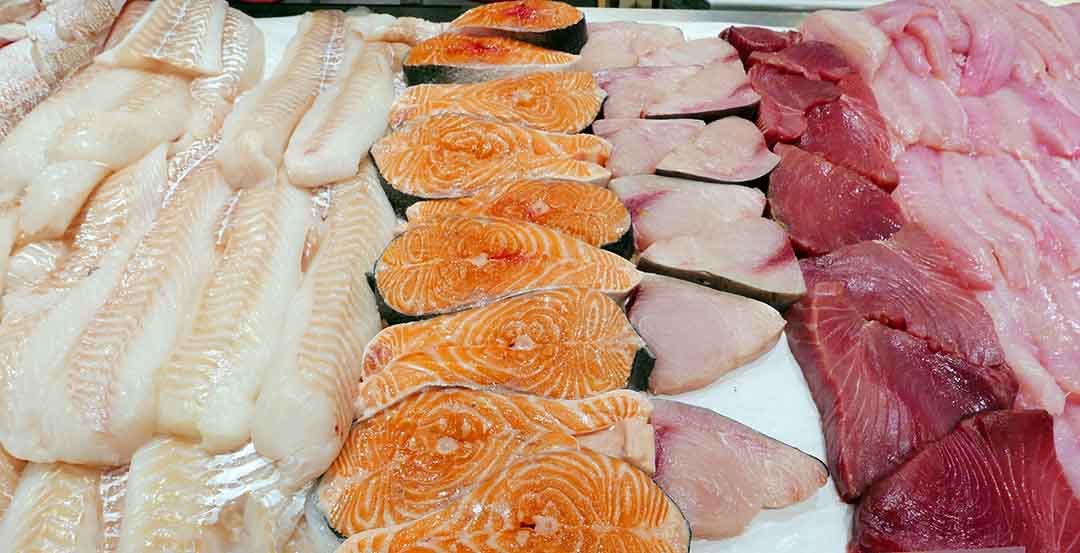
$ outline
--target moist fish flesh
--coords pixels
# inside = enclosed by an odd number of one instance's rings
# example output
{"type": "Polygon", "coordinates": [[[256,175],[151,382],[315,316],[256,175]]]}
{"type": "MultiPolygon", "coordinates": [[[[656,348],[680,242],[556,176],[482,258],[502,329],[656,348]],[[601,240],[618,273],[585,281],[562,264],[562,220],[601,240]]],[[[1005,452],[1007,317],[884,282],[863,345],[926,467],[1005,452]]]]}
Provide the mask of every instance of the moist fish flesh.
{"type": "Polygon", "coordinates": [[[588,127],[598,115],[606,94],[597,85],[590,73],[576,72],[544,72],[474,84],[419,85],[408,88],[395,102],[390,117],[391,127],[398,128],[415,119],[431,115],[456,113],[521,125],[543,131],[569,133],[577,133],[588,127]]]}
{"type": "Polygon", "coordinates": [[[1053,420],[1044,410],[984,412],[961,422],[956,430],[926,448],[889,477],[871,488],[857,507],[850,550],[859,553],[945,549],[960,550],[1008,546],[1034,553],[1074,550],[1080,539],[1080,501],[1064,476],[1065,460],[1055,453],[1053,420]]]}
{"type": "Polygon", "coordinates": [[[720,33],[720,37],[733,46],[737,51],[744,64],[748,62],[750,55],[754,52],[777,52],[801,41],[801,35],[796,31],[777,31],[761,27],[747,26],[730,26],[720,33]]]}
{"type": "Polygon", "coordinates": [[[371,14],[364,17],[352,17],[350,22],[353,29],[361,33],[367,42],[387,42],[407,46],[411,48],[444,32],[448,24],[439,22],[432,22],[422,18],[406,17],[390,18],[390,21],[381,22],[374,18],[380,14],[371,14]]]}
{"type": "Polygon", "coordinates": [[[69,249],[68,245],[62,240],[49,240],[45,241],[33,242],[19,248],[13,252],[9,261],[4,290],[5,294],[17,293],[35,286],[50,274],[57,266],[61,258],[65,257],[69,249]]]}
{"type": "Polygon", "coordinates": [[[616,543],[621,549],[647,551],[655,553],[681,553],[689,550],[690,531],[680,511],[649,478],[646,474],[628,463],[585,450],[556,452],[529,457],[508,466],[499,474],[478,486],[450,506],[405,524],[363,532],[353,536],[338,549],[338,553],[391,551],[402,551],[421,547],[434,550],[458,550],[483,544],[479,550],[485,552],[598,551],[606,544],[616,543]]]}
{"type": "Polygon", "coordinates": [[[494,36],[473,36],[457,33],[445,33],[427,40],[412,48],[404,62],[404,74],[409,85],[429,83],[472,83],[514,77],[537,72],[549,72],[568,71],[574,68],[579,59],[577,55],[551,50],[509,38],[494,36]]]}
{"type": "Polygon", "coordinates": [[[346,537],[367,530],[391,527],[412,521],[448,506],[511,463],[544,452],[608,445],[597,436],[616,426],[634,426],[639,432],[620,447],[602,448],[600,452],[624,459],[651,473],[653,468],[653,436],[647,422],[652,406],[645,396],[629,391],[615,391],[583,400],[554,400],[525,395],[450,388],[429,390],[411,396],[354,427],[340,455],[320,481],[317,493],[320,509],[332,529],[346,537]]]}
{"type": "Polygon", "coordinates": [[[898,231],[906,220],[899,207],[890,195],[861,175],[794,146],[779,144],[773,150],[781,156],[781,161],[769,178],[768,196],[771,216],[783,225],[787,231],[797,252],[812,256],[825,254],[847,245],[869,240],[886,239],[898,231]]]}
{"type": "Polygon", "coordinates": [[[711,182],[741,184],[753,184],[762,179],[776,166],[780,158],[770,151],[760,131],[748,120],[736,117],[726,117],[708,125],[689,141],[677,146],[656,165],[657,174],[711,182]]]}
{"type": "Polygon", "coordinates": [[[101,539],[102,527],[99,511],[100,505],[98,490],[101,473],[99,469],[63,464],[42,464],[30,463],[25,469],[0,528],[0,551],[7,553],[98,553],[98,544],[101,539]]]}
{"type": "Polygon", "coordinates": [[[607,166],[614,177],[654,173],[657,165],[669,153],[677,147],[690,141],[701,132],[705,125],[702,121],[689,119],[653,120],[632,118],[618,119],[606,118],[593,123],[593,133],[611,142],[613,148],[607,166]]]}
{"type": "Polygon", "coordinates": [[[576,8],[566,3],[548,0],[515,0],[486,4],[470,9],[449,24],[449,31],[481,36],[496,35],[534,44],[546,48],[578,54],[587,41],[587,32],[584,14],[576,8]]]}
{"type": "Polygon", "coordinates": [[[633,252],[633,240],[630,215],[617,196],[611,190],[594,185],[567,181],[522,181],[512,184],[485,189],[473,196],[454,200],[425,201],[411,205],[406,211],[410,224],[446,216],[484,216],[532,222],[555,229],[590,244],[627,257],[633,252]]]}
{"type": "Polygon", "coordinates": [[[109,31],[107,40],[104,46],[104,50],[109,50],[121,42],[130,32],[149,9],[152,3],[152,0],[131,0],[126,2],[109,31]]]}
{"type": "Polygon", "coordinates": [[[336,80],[329,83],[297,125],[284,155],[284,164],[293,185],[311,188],[336,182],[354,175],[362,159],[366,158],[372,145],[385,133],[394,96],[394,75],[400,70],[401,59],[391,44],[369,42],[356,49],[348,48],[336,80]]]}
{"type": "Polygon", "coordinates": [[[807,131],[806,113],[812,108],[834,101],[840,97],[841,91],[837,85],[827,81],[811,80],[799,75],[785,73],[775,67],[765,64],[757,64],[749,70],[748,75],[752,87],[761,97],[757,119],[757,124],[769,142],[795,142],[807,131]]]}
{"type": "Polygon", "coordinates": [[[629,22],[609,22],[597,23],[588,23],[588,40],[581,52],[581,60],[577,67],[582,71],[595,72],[601,70],[637,66],[640,56],[658,48],[681,44],[686,42],[682,30],[675,26],[629,22]]]}
{"type": "Polygon", "coordinates": [[[393,240],[376,263],[372,279],[376,286],[384,319],[393,322],[457,311],[529,291],[566,287],[584,287],[615,295],[624,295],[639,283],[640,273],[625,259],[549,228],[526,222],[477,217],[447,217],[409,226],[406,232],[393,240]],[[454,280],[446,278],[447,274],[455,274],[454,280]]]}
{"type": "Polygon", "coordinates": [[[243,96],[225,120],[218,162],[228,183],[237,188],[270,183],[275,176],[293,131],[315,99],[339,74],[347,45],[354,48],[362,47],[362,41],[349,30],[347,18],[341,11],[322,10],[305,14],[300,21],[297,32],[289,43],[284,56],[273,74],[250,92],[243,96]]]}
{"type": "Polygon", "coordinates": [[[881,115],[876,108],[863,101],[844,94],[839,99],[810,109],[807,114],[807,131],[800,136],[799,145],[803,149],[821,156],[833,163],[847,168],[869,179],[886,191],[891,191],[897,186],[899,179],[897,171],[892,159],[892,147],[890,133],[881,115]]]}
{"type": "Polygon", "coordinates": [[[0,23],[0,48],[7,46],[9,44],[20,40],[26,38],[27,34],[24,26],[20,24],[10,23],[0,23]]]}
{"type": "Polygon", "coordinates": [[[740,61],[734,60],[704,65],[639,67],[605,70],[595,74],[598,83],[609,95],[604,107],[604,117],[609,118],[698,118],[710,120],[725,116],[751,113],[760,99],[758,93],[754,91],[740,61]]]}
{"type": "Polygon", "coordinates": [[[382,176],[390,185],[388,192],[391,202],[400,209],[421,199],[457,198],[474,194],[483,188],[517,180],[546,179],[570,180],[605,185],[611,175],[603,166],[611,152],[611,145],[602,139],[589,135],[567,135],[543,132],[465,116],[449,114],[429,117],[415,122],[381,139],[371,150],[382,176]]]}
{"type": "Polygon", "coordinates": [[[41,0],[5,0],[0,6],[0,23],[24,23],[42,10],[41,0]]]}
{"type": "Polygon", "coordinates": [[[765,195],[759,189],[736,185],[721,185],[668,177],[648,175],[615,178],[609,186],[619,197],[631,214],[636,246],[639,251],[644,251],[655,242],[667,240],[681,236],[692,236],[708,224],[728,222],[748,218],[760,218],[764,212],[766,201],[765,195]]]}
{"type": "Polygon", "coordinates": [[[631,296],[627,309],[631,323],[657,358],[648,382],[649,391],[658,394],[677,394],[708,386],[727,373],[763,355],[775,346],[784,328],[784,320],[775,309],[758,301],[659,275],[647,275],[631,296]]]}
{"type": "Polygon", "coordinates": [[[83,161],[67,161],[49,164],[29,187],[22,198],[19,207],[19,244],[37,240],[60,239],[66,231],[91,192],[110,172],[110,168],[100,163],[83,161]]]}
{"type": "Polygon", "coordinates": [[[252,18],[237,10],[230,8],[226,11],[223,29],[221,50],[222,70],[220,74],[194,79],[189,87],[192,100],[192,118],[188,131],[194,140],[207,140],[212,138],[221,128],[236,99],[243,93],[257,85],[263,78],[265,59],[265,39],[252,18]]]}
{"type": "Polygon", "coordinates": [[[24,468],[27,463],[10,455],[0,447],[0,517],[3,517],[11,503],[24,468]]]}
{"type": "Polygon", "coordinates": [[[854,70],[838,47],[828,43],[814,40],[809,40],[796,43],[776,52],[755,51],[749,56],[748,65],[763,64],[774,66],[787,73],[797,74],[809,79],[837,82],[852,74],[854,70]]]}
{"type": "Polygon", "coordinates": [[[359,360],[365,344],[381,329],[376,301],[364,277],[382,248],[390,241],[396,221],[385,197],[380,189],[373,163],[365,159],[357,176],[329,187],[325,192],[328,199],[323,226],[316,235],[303,267],[305,271],[300,287],[289,304],[283,331],[264,378],[253,416],[252,437],[259,452],[277,461],[288,482],[301,485],[323,473],[336,456],[348,432],[352,419],[352,403],[360,377],[359,360]]]}
{"type": "Polygon", "coordinates": [[[615,301],[599,292],[580,288],[563,288],[518,296],[463,312],[391,327],[378,334],[365,348],[362,371],[364,381],[356,401],[357,415],[364,419],[420,389],[447,385],[510,390],[559,399],[578,399],[625,387],[643,389],[654,360],[615,301]]]}
{"type": "Polygon", "coordinates": [[[719,38],[703,38],[657,48],[639,56],[638,66],[674,66],[705,65],[729,62],[738,60],[738,52],[724,40],[719,38]]]}
{"type": "Polygon", "coordinates": [[[670,400],[653,400],[654,409],[650,419],[655,431],[657,464],[654,480],[681,509],[688,520],[695,539],[718,539],[740,534],[762,508],[775,509],[787,507],[809,499],[827,482],[829,474],[821,461],[799,450],[707,409],[670,400]]]}
{"type": "Polygon", "coordinates": [[[222,0],[158,0],[152,4],[148,11],[122,41],[112,48],[98,56],[97,62],[113,66],[171,72],[191,76],[207,76],[220,74],[222,70],[222,40],[227,8],[227,3],[222,0]]]}

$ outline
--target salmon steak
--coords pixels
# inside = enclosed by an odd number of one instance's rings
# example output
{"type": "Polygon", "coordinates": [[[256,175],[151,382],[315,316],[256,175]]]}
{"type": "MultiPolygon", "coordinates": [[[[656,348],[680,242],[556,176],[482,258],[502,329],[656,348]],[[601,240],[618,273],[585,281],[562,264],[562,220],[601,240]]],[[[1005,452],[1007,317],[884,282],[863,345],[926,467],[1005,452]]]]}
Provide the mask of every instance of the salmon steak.
{"type": "Polygon", "coordinates": [[[462,115],[446,114],[425,118],[385,137],[375,144],[371,151],[383,178],[389,185],[387,192],[392,203],[399,208],[423,199],[455,198],[472,195],[483,188],[517,180],[532,179],[557,179],[605,185],[611,173],[603,167],[611,152],[611,145],[603,139],[589,135],[567,135],[543,132],[462,115]]]}
{"type": "Polygon", "coordinates": [[[565,71],[572,69],[580,58],[578,55],[548,49],[521,41],[499,36],[474,36],[458,33],[445,33],[427,40],[412,48],[404,63],[404,74],[409,85],[428,83],[473,83],[540,72],[565,71]]]}
{"type": "Polygon", "coordinates": [[[614,457],[620,457],[652,473],[654,448],[652,431],[647,421],[653,407],[645,396],[632,391],[616,391],[584,400],[554,400],[525,395],[452,388],[435,389],[416,394],[356,425],[347,439],[341,454],[322,478],[316,493],[320,509],[333,529],[344,536],[405,523],[448,506],[511,462],[543,452],[589,448],[614,457]],[[635,431],[623,432],[625,426],[635,431]]]}
{"type": "Polygon", "coordinates": [[[606,95],[589,72],[544,72],[474,84],[426,84],[409,87],[395,103],[390,114],[391,127],[398,128],[412,120],[431,115],[447,113],[465,114],[524,126],[543,131],[569,133],[577,133],[588,127],[597,118],[606,95]]]}
{"type": "Polygon", "coordinates": [[[364,418],[420,389],[446,385],[510,390],[559,399],[576,399],[626,387],[642,389],[649,377],[654,359],[616,302],[598,291],[576,288],[565,288],[525,294],[468,311],[386,328],[369,343],[363,354],[361,388],[356,403],[358,418],[364,418]]]}
{"type": "Polygon", "coordinates": [[[611,551],[631,551],[645,553],[672,553],[689,551],[690,530],[679,509],[646,474],[629,463],[587,450],[555,452],[526,458],[507,467],[497,476],[486,481],[448,507],[404,524],[362,532],[351,537],[338,549],[338,553],[417,551],[473,551],[478,553],[571,551],[579,553],[599,553],[611,551]]]}
{"type": "Polygon", "coordinates": [[[633,240],[630,213],[615,193],[608,189],[592,185],[567,181],[521,181],[506,186],[486,189],[474,196],[460,199],[427,201],[413,204],[405,211],[410,222],[420,222],[451,215],[496,217],[531,222],[555,229],[593,245],[627,257],[633,252],[633,240]]]}
{"type": "Polygon", "coordinates": [[[447,217],[413,225],[391,242],[375,265],[372,277],[384,319],[392,323],[462,310],[530,291],[567,287],[584,287],[619,296],[625,295],[638,284],[642,276],[631,263],[615,254],[600,249],[550,228],[532,223],[480,217],[447,217]]]}
{"type": "Polygon", "coordinates": [[[587,32],[584,14],[576,8],[566,3],[548,0],[518,0],[492,3],[472,8],[449,24],[450,31],[481,36],[491,35],[502,36],[548,48],[578,54],[587,42],[587,32]]]}

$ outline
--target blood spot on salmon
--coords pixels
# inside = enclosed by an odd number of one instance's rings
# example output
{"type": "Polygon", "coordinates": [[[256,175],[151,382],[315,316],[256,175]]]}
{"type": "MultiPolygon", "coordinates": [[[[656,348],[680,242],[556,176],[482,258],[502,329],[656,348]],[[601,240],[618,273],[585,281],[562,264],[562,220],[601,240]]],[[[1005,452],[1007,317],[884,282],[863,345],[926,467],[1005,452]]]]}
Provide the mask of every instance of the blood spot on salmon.
{"type": "Polygon", "coordinates": [[[517,3],[502,12],[503,14],[509,17],[524,21],[530,20],[536,17],[539,11],[525,3],[517,3]]]}

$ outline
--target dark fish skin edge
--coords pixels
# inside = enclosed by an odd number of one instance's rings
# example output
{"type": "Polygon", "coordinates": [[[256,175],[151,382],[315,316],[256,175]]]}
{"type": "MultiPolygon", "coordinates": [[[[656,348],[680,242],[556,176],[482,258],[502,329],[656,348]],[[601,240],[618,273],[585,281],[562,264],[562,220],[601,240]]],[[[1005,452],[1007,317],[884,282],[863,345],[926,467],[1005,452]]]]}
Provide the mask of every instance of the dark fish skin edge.
{"type": "Polygon", "coordinates": [[[405,64],[404,69],[405,80],[409,86],[421,84],[465,84],[476,83],[508,77],[523,73],[520,71],[515,72],[497,68],[487,67],[482,68],[465,65],[435,65],[427,64],[413,65],[405,64]]]}
{"type": "Polygon", "coordinates": [[[601,249],[608,251],[627,259],[630,259],[634,252],[634,238],[632,224],[628,229],[617,241],[604,245],[601,249]]]}
{"type": "Polygon", "coordinates": [[[695,271],[679,269],[663,265],[641,258],[638,262],[638,268],[646,272],[664,275],[699,284],[718,290],[737,294],[764,302],[772,306],[782,313],[792,304],[800,299],[802,295],[797,295],[780,292],[774,292],[760,289],[717,275],[703,271],[695,271]]]}
{"type": "MultiPolygon", "coordinates": [[[[397,216],[404,218],[406,209],[413,204],[426,200],[426,198],[405,193],[398,190],[389,183],[382,174],[381,170],[376,171],[381,186],[394,211],[397,216]]],[[[379,168],[377,162],[375,167],[379,168]]]]}
{"type": "Polygon", "coordinates": [[[386,302],[378,287],[377,280],[374,273],[366,273],[366,275],[369,285],[374,295],[380,315],[388,326],[417,321],[439,315],[440,313],[435,313],[424,315],[409,315],[398,311],[386,303],[386,302]]]}
{"type": "Polygon", "coordinates": [[[655,356],[649,351],[647,347],[642,347],[636,353],[632,363],[631,370],[627,385],[627,388],[635,391],[647,391],[649,380],[656,361],[655,356]]]}
{"type": "Polygon", "coordinates": [[[751,103],[726,109],[700,112],[677,113],[647,116],[646,119],[654,119],[658,120],[673,119],[697,119],[709,122],[730,116],[735,116],[753,121],[757,120],[757,115],[760,101],[756,101],[751,103]]]}
{"type": "Polygon", "coordinates": [[[744,181],[727,181],[719,179],[710,178],[695,174],[676,171],[664,170],[657,168],[655,173],[660,176],[665,176],[697,181],[721,184],[739,185],[766,190],[768,186],[768,181],[771,170],[763,175],[759,177],[744,181]]]}
{"type": "Polygon", "coordinates": [[[561,51],[578,55],[588,40],[586,21],[583,14],[576,23],[565,27],[542,31],[523,31],[493,30],[494,34],[529,43],[548,49],[561,51]]]}

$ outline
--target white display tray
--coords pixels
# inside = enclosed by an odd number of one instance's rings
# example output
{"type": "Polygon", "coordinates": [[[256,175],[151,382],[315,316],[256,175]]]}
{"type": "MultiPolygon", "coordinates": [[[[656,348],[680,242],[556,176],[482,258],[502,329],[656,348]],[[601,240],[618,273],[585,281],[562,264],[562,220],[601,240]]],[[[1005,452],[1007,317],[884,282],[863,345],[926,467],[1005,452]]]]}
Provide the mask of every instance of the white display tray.
{"type": "MultiPolygon", "coordinates": [[[[733,372],[707,388],[673,397],[681,401],[707,407],[824,460],[825,451],[819,416],[799,367],[788,349],[786,338],[782,337],[777,346],[761,358],[733,372]]],[[[831,479],[814,497],[798,505],[786,509],[762,511],[743,534],[735,538],[716,541],[697,540],[692,543],[691,553],[841,553],[845,551],[850,533],[852,508],[840,500],[831,479]]],[[[710,21],[666,21],[661,10],[585,9],[588,21],[626,20],[642,11],[650,12],[649,22],[667,23],[681,28],[689,39],[715,36],[730,24],[710,21]]],[[[271,72],[280,59],[287,43],[296,30],[299,17],[257,19],[258,25],[263,31],[266,40],[267,74],[271,72]]]]}

